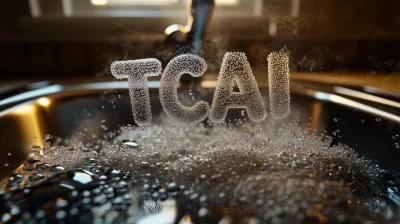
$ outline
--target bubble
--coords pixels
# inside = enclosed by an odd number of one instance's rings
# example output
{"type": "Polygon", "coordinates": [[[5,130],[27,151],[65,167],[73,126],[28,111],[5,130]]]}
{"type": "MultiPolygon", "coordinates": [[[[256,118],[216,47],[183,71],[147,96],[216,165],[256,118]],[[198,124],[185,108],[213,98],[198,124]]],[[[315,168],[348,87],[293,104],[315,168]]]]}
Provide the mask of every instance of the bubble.
{"type": "Polygon", "coordinates": [[[52,165],[54,166],[50,167],[50,171],[53,172],[60,172],[65,171],[65,168],[59,165],[52,165]]]}
{"type": "Polygon", "coordinates": [[[134,119],[137,124],[141,126],[148,125],[150,124],[152,119],[150,102],[148,86],[147,79],[148,76],[157,76],[162,72],[161,62],[156,59],[151,58],[147,59],[134,60],[122,61],[117,61],[112,63],[110,68],[112,75],[119,79],[128,78],[129,88],[134,119]]]}
{"type": "Polygon", "coordinates": [[[187,107],[180,103],[178,98],[177,89],[179,82],[179,80],[182,75],[187,73],[194,77],[201,77],[208,67],[204,59],[198,56],[190,54],[183,54],[174,58],[169,62],[162,75],[160,86],[160,100],[166,114],[176,123],[187,125],[192,125],[200,122],[208,116],[209,104],[204,101],[198,101],[193,107],[187,107]]]}
{"type": "Polygon", "coordinates": [[[282,52],[273,52],[269,54],[267,61],[268,61],[268,75],[269,89],[270,107],[272,116],[276,119],[281,119],[287,117],[290,112],[290,87],[289,80],[290,82],[289,63],[289,59],[286,53],[282,52]]]}
{"type": "Polygon", "coordinates": [[[229,108],[245,108],[250,119],[254,121],[260,121],[264,119],[266,115],[264,104],[256,82],[246,56],[244,52],[229,52],[224,55],[218,79],[216,89],[214,95],[209,118],[212,122],[219,123],[223,122],[227,114],[229,108]],[[240,91],[241,92],[233,92],[234,84],[235,80],[240,91]]]}

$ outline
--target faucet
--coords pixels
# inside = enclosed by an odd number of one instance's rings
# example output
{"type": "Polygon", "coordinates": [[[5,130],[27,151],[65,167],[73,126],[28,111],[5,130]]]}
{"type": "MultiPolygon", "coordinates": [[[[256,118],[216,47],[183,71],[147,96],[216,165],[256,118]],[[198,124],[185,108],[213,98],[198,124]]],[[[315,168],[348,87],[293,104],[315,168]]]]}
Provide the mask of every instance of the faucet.
{"type": "Polygon", "coordinates": [[[191,0],[191,5],[189,0],[187,6],[188,17],[188,21],[186,25],[182,25],[178,24],[171,25],[165,29],[166,39],[167,44],[177,45],[183,48],[184,53],[190,53],[202,56],[204,53],[202,49],[202,42],[206,28],[211,18],[214,6],[214,0],[191,0]]]}

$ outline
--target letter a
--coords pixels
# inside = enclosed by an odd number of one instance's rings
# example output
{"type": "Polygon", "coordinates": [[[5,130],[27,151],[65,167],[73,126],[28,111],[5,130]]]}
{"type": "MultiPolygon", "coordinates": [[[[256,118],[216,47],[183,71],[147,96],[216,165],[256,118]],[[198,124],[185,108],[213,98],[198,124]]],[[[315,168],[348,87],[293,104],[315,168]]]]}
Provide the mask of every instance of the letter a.
{"type": "Polygon", "coordinates": [[[252,121],[260,121],[264,119],[266,115],[266,110],[256,82],[246,56],[244,52],[229,52],[224,55],[218,79],[216,89],[214,95],[209,117],[212,122],[219,123],[223,122],[227,114],[228,108],[245,108],[249,116],[252,121]],[[241,92],[234,92],[233,89],[235,80],[240,91],[241,92]]]}

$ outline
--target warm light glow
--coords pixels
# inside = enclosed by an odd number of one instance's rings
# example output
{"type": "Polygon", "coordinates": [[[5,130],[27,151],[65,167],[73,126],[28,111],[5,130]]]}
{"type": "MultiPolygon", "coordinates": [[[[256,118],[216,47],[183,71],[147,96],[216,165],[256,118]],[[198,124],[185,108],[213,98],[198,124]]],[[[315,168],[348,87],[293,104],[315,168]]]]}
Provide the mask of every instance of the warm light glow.
{"type": "MultiPolygon", "coordinates": [[[[26,138],[28,140],[33,139],[37,136],[37,139],[44,139],[44,134],[49,131],[46,127],[43,117],[45,117],[40,113],[44,111],[39,109],[33,105],[35,104],[28,103],[30,104],[26,104],[16,107],[11,113],[18,122],[17,126],[12,128],[22,131],[21,132],[26,138]]],[[[26,150],[30,151],[32,149],[30,148],[31,142],[27,141],[22,144],[26,144],[26,150]]],[[[35,142],[35,144],[41,146],[43,149],[42,141],[35,142]]]]}
{"type": "Polygon", "coordinates": [[[39,99],[38,100],[38,104],[39,104],[45,107],[49,106],[51,102],[50,101],[48,98],[41,98],[39,99]]]}
{"type": "Polygon", "coordinates": [[[34,109],[35,108],[31,105],[23,105],[17,108],[13,111],[13,114],[20,115],[22,115],[32,113],[32,112],[34,109]]]}
{"type": "Polygon", "coordinates": [[[91,0],[91,3],[94,5],[107,5],[108,1],[106,0],[91,0]]]}
{"type": "Polygon", "coordinates": [[[211,80],[202,80],[200,84],[202,88],[215,88],[217,83],[217,81],[211,80]]]}
{"type": "Polygon", "coordinates": [[[225,5],[223,6],[231,5],[229,6],[237,5],[239,1],[237,0],[215,0],[215,4],[218,5],[225,5]]]}
{"type": "Polygon", "coordinates": [[[319,101],[315,101],[311,106],[311,115],[310,128],[308,132],[309,134],[313,134],[318,128],[320,124],[322,111],[323,107],[322,103],[319,101]]]}

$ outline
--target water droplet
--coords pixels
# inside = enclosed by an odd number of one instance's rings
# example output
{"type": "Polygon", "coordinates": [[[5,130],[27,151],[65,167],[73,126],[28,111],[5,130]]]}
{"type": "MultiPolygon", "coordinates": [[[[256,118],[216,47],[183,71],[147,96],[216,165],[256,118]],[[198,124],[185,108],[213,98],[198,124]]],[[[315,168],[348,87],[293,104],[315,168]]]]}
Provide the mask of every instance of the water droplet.
{"type": "Polygon", "coordinates": [[[176,183],[172,182],[173,183],[168,184],[167,189],[167,191],[172,192],[180,190],[179,189],[176,183]]]}
{"type": "Polygon", "coordinates": [[[45,134],[44,143],[45,143],[52,139],[54,137],[48,134],[46,136],[45,134]]]}
{"type": "Polygon", "coordinates": [[[112,177],[118,176],[122,173],[118,170],[116,170],[111,168],[109,169],[105,172],[106,177],[107,176],[112,177]]]}
{"type": "Polygon", "coordinates": [[[40,210],[36,212],[35,217],[35,218],[40,220],[41,219],[45,218],[46,213],[44,212],[46,211],[40,210]]]}
{"type": "Polygon", "coordinates": [[[46,178],[45,177],[43,174],[37,173],[33,173],[35,174],[31,174],[29,177],[29,180],[32,181],[36,181],[42,179],[46,178]]]}
{"type": "Polygon", "coordinates": [[[50,167],[50,172],[61,172],[67,170],[65,168],[59,165],[54,165],[50,167]]]}
{"type": "Polygon", "coordinates": [[[55,204],[55,208],[58,209],[62,209],[67,207],[69,203],[67,203],[69,202],[61,198],[58,198],[55,204]]]}
{"type": "Polygon", "coordinates": [[[36,169],[39,171],[44,172],[42,171],[47,171],[50,167],[50,165],[46,163],[40,163],[36,164],[36,169]]]}
{"type": "Polygon", "coordinates": [[[102,124],[101,127],[104,131],[107,131],[108,129],[106,125],[102,124]]]}
{"type": "Polygon", "coordinates": [[[37,159],[28,159],[27,162],[24,163],[23,168],[26,171],[31,171],[35,169],[37,163],[41,161],[37,159]]]}
{"type": "Polygon", "coordinates": [[[40,151],[41,149],[41,147],[37,145],[32,145],[31,149],[33,150],[31,151],[40,151]]]}
{"type": "Polygon", "coordinates": [[[60,210],[61,211],[57,211],[55,215],[56,219],[59,220],[65,219],[67,216],[67,215],[66,211],[60,210]]]}
{"type": "Polygon", "coordinates": [[[23,176],[21,174],[17,173],[14,173],[10,175],[8,181],[11,182],[21,182],[23,180],[23,176]]]}
{"type": "Polygon", "coordinates": [[[131,148],[138,148],[139,145],[137,145],[139,144],[133,141],[126,141],[128,142],[123,142],[123,145],[127,146],[131,148]]]}
{"type": "Polygon", "coordinates": [[[208,210],[205,208],[201,208],[198,213],[199,217],[206,217],[208,213],[208,210]]]}
{"type": "Polygon", "coordinates": [[[4,215],[3,213],[2,219],[1,219],[3,223],[7,223],[11,220],[12,216],[10,213],[5,213],[4,215]]]}
{"type": "Polygon", "coordinates": [[[91,168],[95,166],[96,164],[96,159],[92,158],[86,158],[85,161],[85,167],[91,168]]]}
{"type": "Polygon", "coordinates": [[[132,126],[129,124],[125,126],[124,130],[127,131],[132,129],[132,126]]]}

